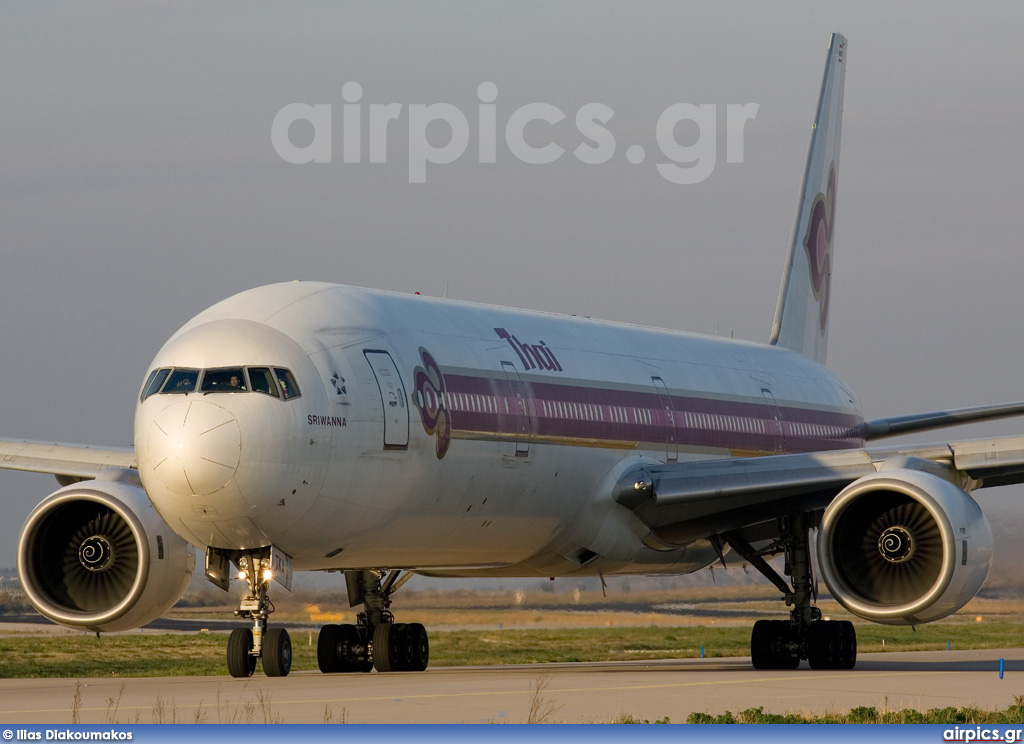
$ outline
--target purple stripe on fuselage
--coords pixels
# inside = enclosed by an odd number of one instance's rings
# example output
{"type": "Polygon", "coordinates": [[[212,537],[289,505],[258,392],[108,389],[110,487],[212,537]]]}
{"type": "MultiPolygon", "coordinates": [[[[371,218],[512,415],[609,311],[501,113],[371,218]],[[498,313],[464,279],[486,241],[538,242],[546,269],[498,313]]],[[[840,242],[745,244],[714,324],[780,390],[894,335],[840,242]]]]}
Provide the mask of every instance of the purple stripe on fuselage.
{"type": "Polygon", "coordinates": [[[527,431],[539,440],[576,442],[620,448],[627,443],[661,446],[675,440],[681,450],[707,448],[755,452],[795,452],[858,447],[863,445],[859,427],[862,421],[858,416],[821,410],[778,406],[782,421],[776,423],[767,404],[756,400],[743,401],[671,395],[671,410],[666,410],[657,391],[622,390],[560,383],[533,382],[528,386],[533,396],[521,401],[505,377],[482,377],[445,373],[446,401],[455,438],[462,432],[477,438],[507,439],[522,430],[521,413],[526,405],[527,431]],[[784,433],[780,442],[779,425],[784,433]]]}

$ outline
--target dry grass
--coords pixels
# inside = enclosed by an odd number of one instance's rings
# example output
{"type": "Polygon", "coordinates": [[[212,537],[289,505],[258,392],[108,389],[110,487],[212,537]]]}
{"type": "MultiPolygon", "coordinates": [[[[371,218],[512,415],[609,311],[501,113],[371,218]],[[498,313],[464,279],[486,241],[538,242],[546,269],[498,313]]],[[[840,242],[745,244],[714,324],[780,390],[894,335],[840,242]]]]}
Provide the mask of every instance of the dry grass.
{"type": "MultiPolygon", "coordinates": [[[[741,585],[716,588],[703,587],[632,593],[604,598],[600,591],[496,593],[458,591],[448,592],[403,592],[393,607],[402,622],[420,622],[434,632],[461,630],[643,627],[750,627],[758,618],[785,618],[788,610],[772,589],[759,585],[741,585]]],[[[355,613],[341,597],[310,597],[307,592],[289,596],[282,591],[275,599],[278,609],[272,621],[287,626],[305,625],[315,637],[315,627],[326,622],[355,622],[355,613]]],[[[988,597],[973,599],[961,612],[941,622],[943,626],[975,624],[980,616],[985,621],[1024,622],[1024,598],[988,597]]],[[[41,634],[81,637],[81,632],[50,625],[29,626],[0,624],[0,636],[8,638],[41,634]]],[[[230,618],[234,606],[228,606],[172,609],[168,617],[193,620],[230,618]]],[[[71,662],[78,653],[76,641],[64,647],[49,647],[38,660],[46,665],[71,662]]],[[[207,656],[206,644],[177,645],[167,653],[175,659],[198,660],[207,656]]],[[[826,617],[858,621],[827,596],[817,603],[826,617]]],[[[295,645],[307,645],[306,630],[293,631],[295,645]]]]}
{"type": "MultiPolygon", "coordinates": [[[[658,625],[748,624],[767,613],[786,612],[780,597],[776,597],[773,589],[757,585],[741,585],[716,588],[700,587],[696,588],[610,594],[607,598],[600,590],[475,592],[456,590],[445,592],[404,590],[397,596],[394,608],[404,622],[419,622],[431,628],[538,627],[592,627],[658,625]],[[708,618],[707,611],[717,614],[708,618]]],[[[282,593],[275,596],[276,622],[312,624],[354,622],[357,609],[348,608],[342,593],[329,594],[309,592],[282,593]]],[[[187,619],[230,616],[235,606],[225,604],[217,607],[173,608],[168,617],[187,619]]]]}
{"type": "Polygon", "coordinates": [[[553,723],[552,717],[565,706],[557,703],[548,696],[547,692],[551,679],[550,674],[542,674],[537,677],[531,686],[530,698],[526,723],[531,724],[538,724],[553,723]]]}

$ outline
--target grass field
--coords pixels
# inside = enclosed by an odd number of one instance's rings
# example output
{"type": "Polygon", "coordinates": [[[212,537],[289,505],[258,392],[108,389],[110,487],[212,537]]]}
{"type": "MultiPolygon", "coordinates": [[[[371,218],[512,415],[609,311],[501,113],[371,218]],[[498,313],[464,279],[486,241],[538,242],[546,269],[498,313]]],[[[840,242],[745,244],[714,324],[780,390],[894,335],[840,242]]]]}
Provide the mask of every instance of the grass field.
{"type": "MultiPolygon", "coordinates": [[[[636,626],[439,631],[431,632],[431,666],[491,665],[699,657],[702,647],[706,657],[744,656],[749,654],[749,626],[677,626],[646,625],[636,626]]],[[[227,674],[224,659],[227,634],[216,633],[162,634],[146,633],[96,636],[76,634],[37,634],[0,637],[0,677],[61,677],[219,675],[227,674]]],[[[1020,624],[997,620],[984,622],[934,624],[917,629],[864,625],[858,627],[860,652],[907,650],[943,650],[949,642],[952,649],[1013,647],[1019,645],[1020,624]]],[[[312,631],[293,631],[293,670],[316,669],[316,634],[312,631]]]]}
{"type": "MultiPolygon", "coordinates": [[[[411,592],[403,594],[398,619],[403,622],[420,622],[430,629],[431,666],[489,665],[683,658],[738,656],[748,656],[751,624],[760,617],[785,618],[786,607],[763,587],[747,585],[637,592],[607,600],[601,591],[506,593],[464,592],[411,592]]],[[[127,633],[101,636],[66,630],[0,635],[0,678],[53,677],[225,675],[225,633],[127,633]]],[[[976,598],[953,618],[916,628],[882,626],[856,620],[860,652],[952,649],[1018,647],[1024,638],[1024,600],[1012,598],[976,598]]],[[[337,610],[337,596],[295,593],[282,596],[272,622],[283,627],[354,621],[353,610],[337,610]]],[[[316,630],[291,629],[295,670],[316,669],[316,630]]],[[[170,615],[194,619],[230,616],[233,606],[174,609],[170,615]]],[[[854,619],[826,598],[819,603],[826,617],[854,619]]]]}
{"type": "MultiPolygon", "coordinates": [[[[965,724],[973,726],[990,724],[1024,724],[1024,696],[1016,698],[1013,704],[1002,710],[986,710],[973,707],[955,707],[937,708],[920,711],[911,709],[891,710],[879,710],[875,707],[859,706],[848,712],[836,712],[819,715],[808,715],[796,713],[777,714],[766,712],[761,708],[747,709],[738,713],[727,712],[716,715],[694,712],[687,717],[686,723],[697,724],[935,724],[965,724]]],[[[620,723],[649,723],[645,721],[624,720],[620,723]]],[[[668,719],[654,723],[671,723],[668,719]]]]}

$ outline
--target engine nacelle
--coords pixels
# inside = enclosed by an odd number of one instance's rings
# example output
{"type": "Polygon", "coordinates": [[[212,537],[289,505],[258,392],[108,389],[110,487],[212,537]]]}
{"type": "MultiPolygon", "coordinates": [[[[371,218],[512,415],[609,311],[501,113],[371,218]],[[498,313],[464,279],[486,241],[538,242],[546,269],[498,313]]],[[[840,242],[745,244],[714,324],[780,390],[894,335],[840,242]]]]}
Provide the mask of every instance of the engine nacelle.
{"type": "Polygon", "coordinates": [[[977,503],[963,489],[935,474],[917,470],[901,469],[883,471],[860,478],[846,487],[825,511],[818,538],[818,557],[822,576],[833,597],[854,615],[880,623],[894,625],[917,625],[941,619],[959,610],[980,590],[991,566],[993,547],[992,529],[977,503]]]}
{"type": "Polygon", "coordinates": [[[195,559],[194,549],[167,526],[150,503],[142,487],[115,480],[92,480],[62,488],[44,499],[30,514],[22,530],[18,551],[18,571],[23,591],[30,602],[44,616],[62,625],[99,631],[116,631],[140,627],[160,616],[182,596],[193,574],[195,559]]]}

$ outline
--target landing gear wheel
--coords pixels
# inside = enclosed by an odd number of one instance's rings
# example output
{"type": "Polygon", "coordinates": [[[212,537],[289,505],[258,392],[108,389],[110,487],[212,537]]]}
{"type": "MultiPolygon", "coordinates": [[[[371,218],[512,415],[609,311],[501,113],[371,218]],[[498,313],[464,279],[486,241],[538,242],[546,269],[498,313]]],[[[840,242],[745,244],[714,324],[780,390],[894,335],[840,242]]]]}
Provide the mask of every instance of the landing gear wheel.
{"type": "Polygon", "coordinates": [[[370,672],[374,665],[368,660],[367,643],[362,629],[350,624],[332,625],[323,625],[318,636],[317,658],[320,671],[324,673],[370,672]]]}
{"type": "Polygon", "coordinates": [[[798,653],[794,650],[795,642],[793,629],[788,621],[764,620],[759,620],[754,625],[751,637],[751,660],[755,669],[794,669],[798,667],[800,661],[798,653]]]}
{"type": "Polygon", "coordinates": [[[376,626],[373,631],[372,648],[372,665],[379,672],[387,672],[396,670],[395,664],[394,633],[394,626],[389,623],[376,626]]]}
{"type": "Polygon", "coordinates": [[[412,639],[408,631],[408,626],[403,623],[395,623],[392,627],[392,667],[394,671],[408,671],[412,662],[413,650],[412,643],[412,639]]]}
{"type": "Polygon", "coordinates": [[[342,658],[342,671],[364,673],[372,672],[373,666],[369,653],[368,633],[366,629],[354,625],[348,624],[341,626],[341,637],[340,642],[344,648],[345,652],[342,658]]]}
{"type": "Polygon", "coordinates": [[[318,667],[322,673],[333,673],[341,671],[339,649],[340,633],[341,625],[328,624],[321,627],[318,637],[317,657],[318,667]]]}
{"type": "Polygon", "coordinates": [[[349,624],[339,625],[338,648],[338,656],[339,672],[369,672],[372,668],[372,663],[368,660],[367,644],[359,627],[349,624]]]}
{"type": "Polygon", "coordinates": [[[288,632],[283,628],[269,628],[264,637],[262,650],[263,668],[266,675],[272,677],[283,677],[289,674],[292,661],[292,648],[288,632]]]}
{"type": "Polygon", "coordinates": [[[845,621],[830,621],[818,620],[809,625],[807,633],[808,659],[810,667],[814,669],[852,669],[856,662],[856,634],[852,623],[845,621]]]}
{"type": "Polygon", "coordinates": [[[848,621],[837,621],[838,630],[841,651],[839,657],[838,669],[852,669],[856,666],[857,650],[857,642],[856,631],[852,623],[848,621]]]}
{"type": "Polygon", "coordinates": [[[227,663],[230,676],[237,678],[243,678],[252,676],[256,666],[256,657],[250,653],[254,644],[252,631],[248,628],[235,628],[230,635],[227,647],[227,663]]]}
{"type": "Polygon", "coordinates": [[[407,626],[407,633],[409,637],[412,653],[410,658],[409,671],[423,671],[427,668],[429,659],[429,645],[427,632],[423,625],[418,623],[414,623],[407,626]]]}

